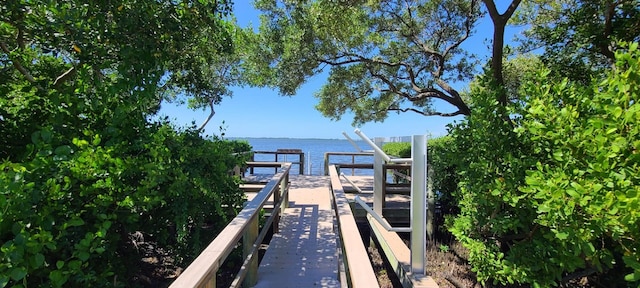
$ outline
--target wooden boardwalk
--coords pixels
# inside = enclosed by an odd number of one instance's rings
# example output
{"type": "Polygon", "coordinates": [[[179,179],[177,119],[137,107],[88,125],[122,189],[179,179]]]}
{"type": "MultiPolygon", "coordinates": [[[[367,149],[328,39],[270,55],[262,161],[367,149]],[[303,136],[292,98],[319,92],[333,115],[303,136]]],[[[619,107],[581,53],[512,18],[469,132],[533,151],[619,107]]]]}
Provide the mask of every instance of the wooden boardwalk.
{"type": "MultiPolygon", "coordinates": [[[[250,175],[243,177],[246,182],[241,185],[249,200],[243,209],[184,271],[171,286],[176,288],[189,287],[216,287],[216,275],[224,262],[242,240],[244,262],[231,286],[236,287],[332,287],[370,288],[379,286],[356,223],[359,214],[365,210],[354,205],[345,186],[350,186],[349,182],[354,182],[363,190],[356,194],[371,205],[372,177],[350,176],[348,181],[340,178],[334,166],[330,168],[330,176],[289,175],[291,163],[278,163],[282,168],[274,175],[250,175]],[[259,265],[256,258],[260,247],[273,224],[278,226],[259,265]],[[270,206],[272,211],[268,217],[263,218],[261,213],[270,206]],[[258,221],[264,221],[263,229],[259,228],[258,221]]],[[[395,232],[381,231],[380,224],[370,215],[363,215],[359,218],[371,227],[373,236],[383,249],[393,272],[400,276],[403,287],[427,288],[438,287],[430,276],[413,275],[409,255],[409,249],[395,232]]],[[[382,211],[386,218],[385,209],[405,211],[399,204],[408,204],[407,195],[392,195],[383,196],[388,205],[382,211]]]]}
{"type": "Polygon", "coordinates": [[[328,176],[318,176],[290,175],[291,186],[289,192],[290,208],[285,209],[280,222],[280,233],[274,234],[258,270],[258,281],[255,287],[340,287],[337,236],[334,230],[334,213],[331,206],[330,183],[328,176]]]}

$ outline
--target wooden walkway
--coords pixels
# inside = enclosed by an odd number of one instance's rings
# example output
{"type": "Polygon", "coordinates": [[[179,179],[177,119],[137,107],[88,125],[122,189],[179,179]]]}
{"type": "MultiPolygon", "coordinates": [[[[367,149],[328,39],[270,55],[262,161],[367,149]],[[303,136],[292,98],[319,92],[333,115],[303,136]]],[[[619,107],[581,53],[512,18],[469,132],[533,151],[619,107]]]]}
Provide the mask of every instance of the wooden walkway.
{"type": "Polygon", "coordinates": [[[334,230],[334,213],[331,206],[330,183],[328,176],[318,176],[290,175],[291,186],[289,192],[290,208],[285,209],[280,222],[280,233],[274,234],[258,270],[258,281],[255,287],[340,287],[337,236],[334,230]]]}
{"type": "MultiPolygon", "coordinates": [[[[349,287],[362,288],[379,287],[355,220],[365,210],[352,203],[346,190],[349,182],[354,182],[363,190],[356,195],[365,200],[372,200],[372,177],[350,176],[348,181],[341,179],[334,166],[330,168],[330,176],[289,175],[291,163],[278,163],[282,168],[274,175],[250,175],[243,177],[246,182],[242,186],[249,200],[242,210],[185,270],[172,284],[171,288],[194,287],[216,287],[217,273],[227,258],[242,240],[244,263],[230,287],[349,287]],[[257,259],[258,251],[272,225],[278,225],[277,231],[273,236],[259,266],[257,259]],[[269,206],[273,210],[269,217],[262,218],[261,211],[269,206]],[[258,221],[264,221],[263,229],[259,228],[258,221]]],[[[372,216],[364,214],[359,218],[370,226],[374,237],[387,256],[386,260],[400,279],[403,287],[426,288],[438,287],[431,277],[422,275],[413,275],[410,265],[409,249],[395,232],[381,231],[380,225],[372,216]]],[[[381,211],[388,218],[384,209],[404,211],[400,204],[408,204],[407,195],[387,194],[384,198],[388,206],[381,211]]]]}

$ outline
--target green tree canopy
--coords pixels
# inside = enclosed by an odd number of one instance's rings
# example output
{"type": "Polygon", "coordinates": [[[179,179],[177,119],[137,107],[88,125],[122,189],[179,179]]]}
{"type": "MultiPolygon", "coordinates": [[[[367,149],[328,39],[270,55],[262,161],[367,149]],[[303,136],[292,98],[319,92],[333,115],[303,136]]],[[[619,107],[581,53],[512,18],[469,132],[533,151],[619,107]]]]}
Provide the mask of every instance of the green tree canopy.
{"type": "Polygon", "coordinates": [[[230,5],[227,1],[128,1],[120,3],[108,1],[30,1],[0,1],[0,151],[0,286],[31,287],[130,287],[140,283],[135,280],[140,268],[139,234],[171,253],[174,261],[187,261],[199,253],[205,242],[224,226],[226,217],[243,203],[243,195],[229,171],[242,160],[231,155],[233,146],[217,138],[204,139],[195,128],[176,129],[165,120],[149,121],[163,100],[178,93],[205,101],[219,101],[221,84],[208,78],[216,72],[212,64],[233,52],[234,29],[227,21],[230,5]]]}
{"type": "Polygon", "coordinates": [[[619,1],[603,0],[557,1],[536,0],[527,2],[518,14],[517,23],[531,26],[525,34],[523,49],[531,50],[542,48],[541,58],[558,76],[579,80],[586,84],[597,74],[601,74],[612,67],[615,61],[615,52],[620,48],[619,41],[628,42],[640,42],[640,4],[634,0],[625,0],[619,1]]]}
{"type": "MultiPolygon", "coordinates": [[[[130,101],[137,103],[138,112],[148,114],[156,112],[162,99],[172,93],[179,91],[191,96],[215,99],[219,93],[219,84],[209,81],[210,65],[222,53],[229,53],[233,50],[231,26],[223,19],[231,7],[224,1],[199,1],[118,3],[99,1],[95,3],[83,3],[76,1],[8,1],[0,5],[0,76],[4,89],[5,101],[0,107],[0,116],[3,120],[2,131],[6,136],[2,141],[11,148],[29,142],[29,136],[34,127],[31,123],[51,120],[48,109],[37,109],[46,102],[54,106],[67,105],[63,95],[84,98],[86,103],[99,100],[96,89],[109,89],[110,94],[119,94],[130,101]],[[19,94],[33,88],[38,99],[30,98],[31,105],[23,105],[19,94]],[[11,135],[9,127],[33,127],[23,131],[20,135],[11,135]],[[93,88],[79,88],[86,85],[93,88]]],[[[86,116],[88,105],[81,105],[72,114],[86,116]]]]}
{"type": "Polygon", "coordinates": [[[332,1],[256,1],[256,7],[263,11],[260,33],[262,64],[262,71],[261,83],[277,87],[283,95],[293,95],[309,76],[318,74],[325,69],[329,70],[329,80],[316,95],[320,102],[317,107],[324,115],[337,120],[349,109],[355,113],[354,123],[359,124],[370,121],[381,121],[387,117],[389,111],[410,111],[426,115],[437,115],[450,116],[470,113],[469,109],[452,86],[453,82],[467,80],[472,76],[476,62],[472,52],[461,49],[460,44],[473,35],[473,28],[481,14],[480,1],[406,1],[398,0],[394,1],[354,1],[350,2],[332,1]],[[432,99],[441,99],[451,104],[455,109],[449,112],[437,111],[432,107],[432,99]]]}

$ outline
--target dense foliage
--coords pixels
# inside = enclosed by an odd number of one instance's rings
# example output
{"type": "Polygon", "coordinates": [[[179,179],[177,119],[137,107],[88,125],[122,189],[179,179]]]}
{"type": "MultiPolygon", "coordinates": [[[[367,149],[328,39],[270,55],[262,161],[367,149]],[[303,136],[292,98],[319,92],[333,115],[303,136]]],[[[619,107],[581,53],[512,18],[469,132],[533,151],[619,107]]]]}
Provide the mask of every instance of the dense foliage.
{"type": "Polygon", "coordinates": [[[640,53],[634,43],[627,53],[617,52],[616,69],[606,74],[606,79],[594,80],[587,86],[571,81],[550,81],[547,71],[525,84],[521,92],[526,98],[509,107],[496,105],[497,88],[487,77],[471,90],[474,97],[474,113],[451,131],[456,143],[460,179],[460,214],[450,224],[450,230],[470,251],[469,259],[480,280],[504,283],[527,283],[542,287],[553,286],[584,275],[596,275],[614,285],[624,285],[624,280],[634,282],[640,280],[640,264],[638,218],[640,199],[639,131],[640,53]],[[505,116],[514,118],[505,122],[505,116]]]}
{"type": "Polygon", "coordinates": [[[543,0],[525,1],[523,9],[518,13],[516,23],[530,26],[522,39],[524,49],[535,49],[542,48],[541,59],[554,74],[587,84],[591,81],[591,77],[595,76],[611,68],[615,61],[614,52],[620,48],[619,42],[640,42],[640,6],[637,1],[631,0],[616,1],[610,0],[557,0],[553,1],[543,0]]]}
{"type": "MultiPolygon", "coordinates": [[[[437,201],[444,213],[449,214],[455,213],[457,204],[454,196],[457,188],[457,177],[454,159],[449,158],[452,154],[454,147],[453,139],[448,136],[428,139],[427,144],[428,153],[427,158],[428,164],[433,173],[429,174],[432,178],[433,189],[436,191],[437,201]]],[[[384,144],[382,148],[386,154],[402,158],[411,158],[411,142],[390,142],[384,144]]]]}
{"type": "Polygon", "coordinates": [[[246,148],[246,144],[234,144],[216,137],[205,140],[194,127],[177,129],[165,120],[150,121],[165,97],[178,92],[188,96],[217,95],[218,84],[205,81],[210,73],[207,63],[232,50],[231,29],[223,19],[231,7],[224,1],[138,1],[119,4],[109,1],[80,2],[76,1],[9,1],[0,3],[0,134],[0,244],[0,287],[77,287],[132,286],[131,278],[138,272],[140,256],[137,244],[150,241],[158,249],[168,250],[176,261],[187,261],[197,253],[241,206],[243,196],[230,172],[242,159],[231,155],[246,148]]]}
{"type": "Polygon", "coordinates": [[[387,143],[384,143],[382,147],[381,147],[384,152],[388,155],[397,157],[402,158],[410,158],[411,156],[411,143],[409,142],[391,142],[387,143]]]}
{"type": "Polygon", "coordinates": [[[59,135],[45,129],[33,133],[33,144],[28,146],[29,153],[21,162],[3,161],[0,186],[4,195],[0,203],[3,213],[0,222],[0,233],[4,243],[1,249],[0,284],[19,283],[40,286],[85,285],[94,286],[114,282],[122,286],[134,272],[140,257],[135,248],[136,242],[152,241],[159,247],[170,250],[177,261],[192,259],[225,223],[225,219],[242,206],[243,194],[238,190],[237,181],[226,175],[240,160],[231,156],[232,149],[224,140],[203,140],[193,129],[177,132],[165,122],[140,127],[135,136],[130,134],[115,137],[86,130],[84,134],[69,141],[55,140],[59,135]]]}

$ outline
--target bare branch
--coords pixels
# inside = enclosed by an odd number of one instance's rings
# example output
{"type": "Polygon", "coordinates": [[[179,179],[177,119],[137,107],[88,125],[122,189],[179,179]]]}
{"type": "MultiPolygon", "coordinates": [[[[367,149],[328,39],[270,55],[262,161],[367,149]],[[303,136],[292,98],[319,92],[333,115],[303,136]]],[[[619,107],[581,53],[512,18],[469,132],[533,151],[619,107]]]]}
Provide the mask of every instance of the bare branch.
{"type": "Polygon", "coordinates": [[[58,87],[63,83],[72,77],[76,74],[76,70],[75,66],[74,66],[56,78],[53,84],[56,87],[58,87]]]}

